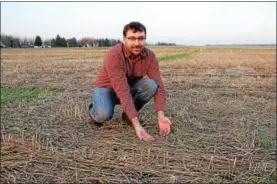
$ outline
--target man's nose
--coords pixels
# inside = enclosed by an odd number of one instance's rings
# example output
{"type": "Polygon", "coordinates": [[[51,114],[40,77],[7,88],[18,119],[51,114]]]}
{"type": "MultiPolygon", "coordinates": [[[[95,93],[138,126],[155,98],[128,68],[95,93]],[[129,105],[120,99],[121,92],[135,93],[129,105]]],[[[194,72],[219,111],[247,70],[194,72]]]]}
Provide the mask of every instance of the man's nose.
{"type": "Polygon", "coordinates": [[[134,43],[136,45],[140,45],[140,43],[138,39],[136,39],[134,43]]]}

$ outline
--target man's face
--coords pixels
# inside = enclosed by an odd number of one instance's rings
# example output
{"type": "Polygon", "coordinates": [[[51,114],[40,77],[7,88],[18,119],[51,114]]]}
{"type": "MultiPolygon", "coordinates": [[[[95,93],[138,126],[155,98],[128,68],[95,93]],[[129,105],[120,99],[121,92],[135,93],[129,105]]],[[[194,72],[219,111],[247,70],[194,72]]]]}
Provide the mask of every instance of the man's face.
{"type": "Polygon", "coordinates": [[[134,30],[130,29],[126,32],[126,35],[123,39],[125,47],[133,54],[135,55],[139,55],[142,51],[145,45],[145,33],[144,31],[140,32],[141,31],[134,32],[134,30]]]}

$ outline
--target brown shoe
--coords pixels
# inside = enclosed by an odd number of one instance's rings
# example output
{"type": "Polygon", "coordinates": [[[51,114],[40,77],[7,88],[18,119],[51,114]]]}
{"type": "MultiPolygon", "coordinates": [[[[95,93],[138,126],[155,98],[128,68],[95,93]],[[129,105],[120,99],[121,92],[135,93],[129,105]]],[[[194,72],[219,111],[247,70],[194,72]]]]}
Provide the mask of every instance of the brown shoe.
{"type": "Polygon", "coordinates": [[[93,124],[94,124],[99,127],[103,125],[103,123],[100,123],[94,120],[90,113],[90,111],[93,106],[92,102],[89,106],[89,114],[90,122],[88,123],[93,124]]]}

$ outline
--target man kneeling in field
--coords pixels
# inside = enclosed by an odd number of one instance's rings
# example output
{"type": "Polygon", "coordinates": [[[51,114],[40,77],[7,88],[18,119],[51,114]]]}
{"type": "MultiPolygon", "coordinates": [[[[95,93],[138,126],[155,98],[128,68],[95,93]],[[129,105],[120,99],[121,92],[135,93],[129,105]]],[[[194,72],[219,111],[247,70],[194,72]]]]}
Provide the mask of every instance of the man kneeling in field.
{"type": "Polygon", "coordinates": [[[146,131],[141,125],[138,118],[138,112],[153,96],[158,119],[158,124],[161,136],[167,136],[170,132],[171,121],[164,115],[166,99],[166,94],[164,85],[161,78],[158,62],[153,52],[147,48],[145,48],[146,30],[145,26],[138,22],[131,22],[124,27],[123,32],[123,42],[112,47],[108,51],[104,59],[104,63],[96,80],[96,86],[94,89],[93,102],[89,107],[89,112],[91,123],[94,123],[98,126],[103,125],[103,122],[112,118],[114,111],[115,104],[120,104],[123,110],[122,119],[129,123],[134,127],[136,134],[140,140],[147,141],[155,140],[154,138],[146,132],[146,131]]]}

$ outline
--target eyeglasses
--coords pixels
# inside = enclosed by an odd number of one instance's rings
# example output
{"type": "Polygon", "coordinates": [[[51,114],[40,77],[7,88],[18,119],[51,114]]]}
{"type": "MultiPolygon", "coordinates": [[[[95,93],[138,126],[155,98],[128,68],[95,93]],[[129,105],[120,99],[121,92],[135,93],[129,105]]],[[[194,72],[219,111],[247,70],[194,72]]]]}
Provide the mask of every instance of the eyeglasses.
{"type": "Polygon", "coordinates": [[[126,38],[132,42],[135,42],[137,40],[140,42],[144,42],[146,38],[144,37],[137,37],[139,38],[133,37],[128,37],[126,38]]]}

